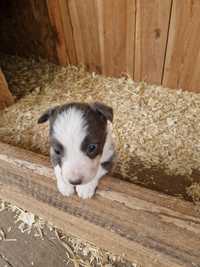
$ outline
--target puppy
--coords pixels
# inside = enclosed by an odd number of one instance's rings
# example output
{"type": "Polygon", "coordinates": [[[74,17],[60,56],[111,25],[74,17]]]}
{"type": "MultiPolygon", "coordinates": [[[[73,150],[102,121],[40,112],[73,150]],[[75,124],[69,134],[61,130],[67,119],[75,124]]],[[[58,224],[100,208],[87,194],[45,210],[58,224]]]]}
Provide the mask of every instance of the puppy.
{"type": "Polygon", "coordinates": [[[71,103],[60,106],[53,107],[42,114],[37,123],[43,123],[49,120],[50,154],[56,177],[58,190],[65,196],[70,196],[76,191],[80,198],[91,198],[94,194],[99,181],[112,167],[115,153],[110,124],[113,120],[113,112],[112,108],[102,103],[96,102],[91,104],[83,103],[71,103]]]}

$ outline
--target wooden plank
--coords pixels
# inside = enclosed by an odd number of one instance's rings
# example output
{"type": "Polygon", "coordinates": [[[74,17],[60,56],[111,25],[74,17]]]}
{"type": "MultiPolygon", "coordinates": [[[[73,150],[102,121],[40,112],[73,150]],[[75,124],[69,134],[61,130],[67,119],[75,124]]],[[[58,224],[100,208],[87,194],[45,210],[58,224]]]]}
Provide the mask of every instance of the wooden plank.
{"type": "Polygon", "coordinates": [[[68,4],[69,2],[65,0],[59,0],[60,11],[61,16],[60,19],[62,20],[64,39],[65,37],[65,42],[66,50],[70,65],[71,64],[77,65],[77,59],[75,45],[74,38],[73,27],[72,22],[70,17],[69,8],[68,4]]]}
{"type": "Polygon", "coordinates": [[[200,26],[200,0],[186,0],[184,1],[174,0],[173,3],[172,13],[170,25],[169,36],[169,40],[167,48],[166,61],[165,65],[164,74],[163,85],[168,87],[175,88],[182,88],[188,90],[200,92],[200,36],[199,32],[200,26]]]}
{"type": "Polygon", "coordinates": [[[119,76],[122,74],[129,74],[129,76],[133,77],[134,61],[134,46],[135,24],[135,1],[129,0],[121,1],[123,0],[104,0],[102,1],[97,1],[99,22],[99,37],[101,41],[101,55],[103,67],[103,74],[111,76],[119,76]]]}
{"type": "Polygon", "coordinates": [[[25,233],[21,233],[19,229],[19,223],[16,224],[16,214],[11,211],[5,210],[0,212],[0,228],[4,231],[6,235],[6,239],[14,240],[13,241],[0,240],[0,267],[27,267],[31,266],[66,267],[72,267],[75,265],[71,262],[67,264],[68,258],[66,254],[66,250],[62,244],[58,240],[54,232],[50,232],[50,230],[45,226],[43,230],[43,238],[34,235],[39,233],[35,230],[32,230],[30,234],[25,233]],[[7,231],[8,227],[11,227],[11,231],[8,233],[7,231]]]}
{"type": "Polygon", "coordinates": [[[76,50],[77,58],[79,64],[85,64],[88,70],[97,72],[101,74],[101,67],[100,48],[99,39],[97,14],[96,1],[90,0],[75,0],[73,1],[68,1],[69,10],[72,24],[73,26],[74,38],[76,50]]]}
{"type": "Polygon", "coordinates": [[[135,66],[134,79],[138,81],[144,80],[148,82],[157,84],[161,84],[164,62],[166,47],[170,15],[172,0],[137,0],[136,25],[136,35],[135,58],[135,66]]]}
{"type": "Polygon", "coordinates": [[[200,256],[199,252],[200,242],[200,217],[196,209],[192,203],[187,202],[171,197],[156,193],[122,181],[109,177],[103,179],[95,197],[89,200],[81,200],[75,196],[68,198],[64,197],[57,192],[55,181],[51,170],[47,171],[50,167],[47,159],[31,152],[0,143],[0,197],[12,202],[21,207],[29,210],[52,222],[65,232],[73,234],[96,244],[117,254],[125,253],[128,260],[134,261],[144,266],[156,266],[180,267],[199,266],[200,262],[200,256]]]}
{"type": "Polygon", "coordinates": [[[58,60],[59,63],[64,65],[65,64],[70,62],[69,58],[67,54],[66,44],[65,39],[65,34],[63,26],[62,14],[60,9],[59,0],[47,0],[47,4],[49,16],[51,24],[54,34],[54,39],[56,44],[56,48],[58,60]]]}
{"type": "Polygon", "coordinates": [[[10,91],[9,91],[7,83],[3,73],[1,69],[0,70],[0,109],[3,109],[8,106],[14,103],[14,99],[10,91]]]}

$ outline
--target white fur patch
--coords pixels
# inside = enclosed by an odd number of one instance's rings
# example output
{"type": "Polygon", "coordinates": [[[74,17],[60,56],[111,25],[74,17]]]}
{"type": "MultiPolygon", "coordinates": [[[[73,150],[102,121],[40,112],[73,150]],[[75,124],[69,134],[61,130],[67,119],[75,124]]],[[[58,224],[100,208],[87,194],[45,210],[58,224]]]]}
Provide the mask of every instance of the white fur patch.
{"type": "Polygon", "coordinates": [[[61,169],[58,164],[54,167],[54,171],[57,179],[57,187],[60,193],[65,196],[69,196],[73,194],[74,194],[74,186],[68,183],[63,181],[62,175],[61,173],[61,169]]]}
{"type": "Polygon", "coordinates": [[[108,160],[113,156],[115,149],[112,133],[112,124],[108,124],[107,127],[107,135],[103,150],[103,153],[101,159],[101,163],[102,163],[108,160]]]}
{"type": "Polygon", "coordinates": [[[81,144],[86,135],[86,132],[85,121],[83,117],[83,113],[79,110],[73,107],[68,109],[60,114],[58,116],[54,124],[53,131],[54,129],[54,135],[62,144],[64,146],[71,150],[72,152],[78,148],[81,144]]]}
{"type": "Polygon", "coordinates": [[[63,180],[66,182],[72,181],[82,180],[83,183],[87,183],[96,175],[100,161],[99,156],[92,160],[84,154],[81,150],[81,146],[83,141],[86,136],[87,132],[87,123],[83,117],[83,113],[79,110],[73,107],[58,115],[53,127],[53,134],[56,139],[63,145],[65,150],[65,154],[62,163],[62,169],[61,169],[63,180]]]}
{"type": "Polygon", "coordinates": [[[76,189],[78,196],[84,199],[91,198],[95,193],[95,191],[98,185],[99,180],[108,172],[100,166],[99,167],[98,171],[96,175],[91,182],[87,183],[88,184],[76,186],[76,189]]]}

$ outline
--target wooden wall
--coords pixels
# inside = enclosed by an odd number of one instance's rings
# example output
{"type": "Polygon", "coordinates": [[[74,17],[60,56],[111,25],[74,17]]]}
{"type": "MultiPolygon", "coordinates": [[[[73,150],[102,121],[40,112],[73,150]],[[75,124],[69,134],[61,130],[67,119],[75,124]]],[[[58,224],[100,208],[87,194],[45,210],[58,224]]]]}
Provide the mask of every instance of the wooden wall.
{"type": "MultiPolygon", "coordinates": [[[[42,52],[41,55],[57,61],[61,64],[69,63],[74,64],[83,63],[87,66],[88,70],[113,76],[119,76],[123,74],[128,74],[137,81],[144,80],[151,83],[161,84],[173,88],[180,88],[200,92],[200,0],[40,0],[12,1],[26,3],[25,7],[30,7],[28,13],[32,7],[34,17],[33,21],[37,26],[42,23],[43,27],[37,27],[39,38],[35,32],[35,27],[31,28],[27,26],[24,30],[30,36],[33,30],[42,52]],[[44,19],[45,14],[48,13],[48,18],[44,19]],[[49,19],[51,27],[47,24],[49,19]],[[48,33],[45,40],[45,32],[48,33]],[[47,12],[45,10],[46,5],[47,12]]],[[[40,53],[35,45],[36,49],[35,54],[40,53]]],[[[13,2],[10,0],[1,0],[4,1],[13,2]]]]}
{"type": "Polygon", "coordinates": [[[57,61],[57,55],[55,47],[55,42],[57,29],[54,30],[50,23],[47,7],[47,4],[45,0],[0,0],[0,51],[6,53],[11,54],[15,54],[28,57],[33,55],[36,57],[50,58],[48,59],[55,62],[57,61]]]}

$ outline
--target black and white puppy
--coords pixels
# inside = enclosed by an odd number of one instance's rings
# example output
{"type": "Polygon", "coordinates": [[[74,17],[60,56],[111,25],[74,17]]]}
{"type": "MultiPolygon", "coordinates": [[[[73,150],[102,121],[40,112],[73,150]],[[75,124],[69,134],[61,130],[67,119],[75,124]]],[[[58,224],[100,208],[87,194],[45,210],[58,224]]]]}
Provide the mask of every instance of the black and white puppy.
{"type": "Polygon", "coordinates": [[[51,159],[57,179],[57,185],[58,189],[63,195],[68,196],[72,195],[76,191],[79,196],[83,198],[91,198],[94,194],[100,178],[106,174],[111,168],[114,156],[114,146],[110,124],[108,121],[113,122],[113,112],[112,108],[102,103],[97,102],[92,104],[82,103],[71,103],[49,109],[39,118],[38,123],[43,123],[49,120],[50,126],[49,137],[50,135],[50,153],[51,159]]]}

